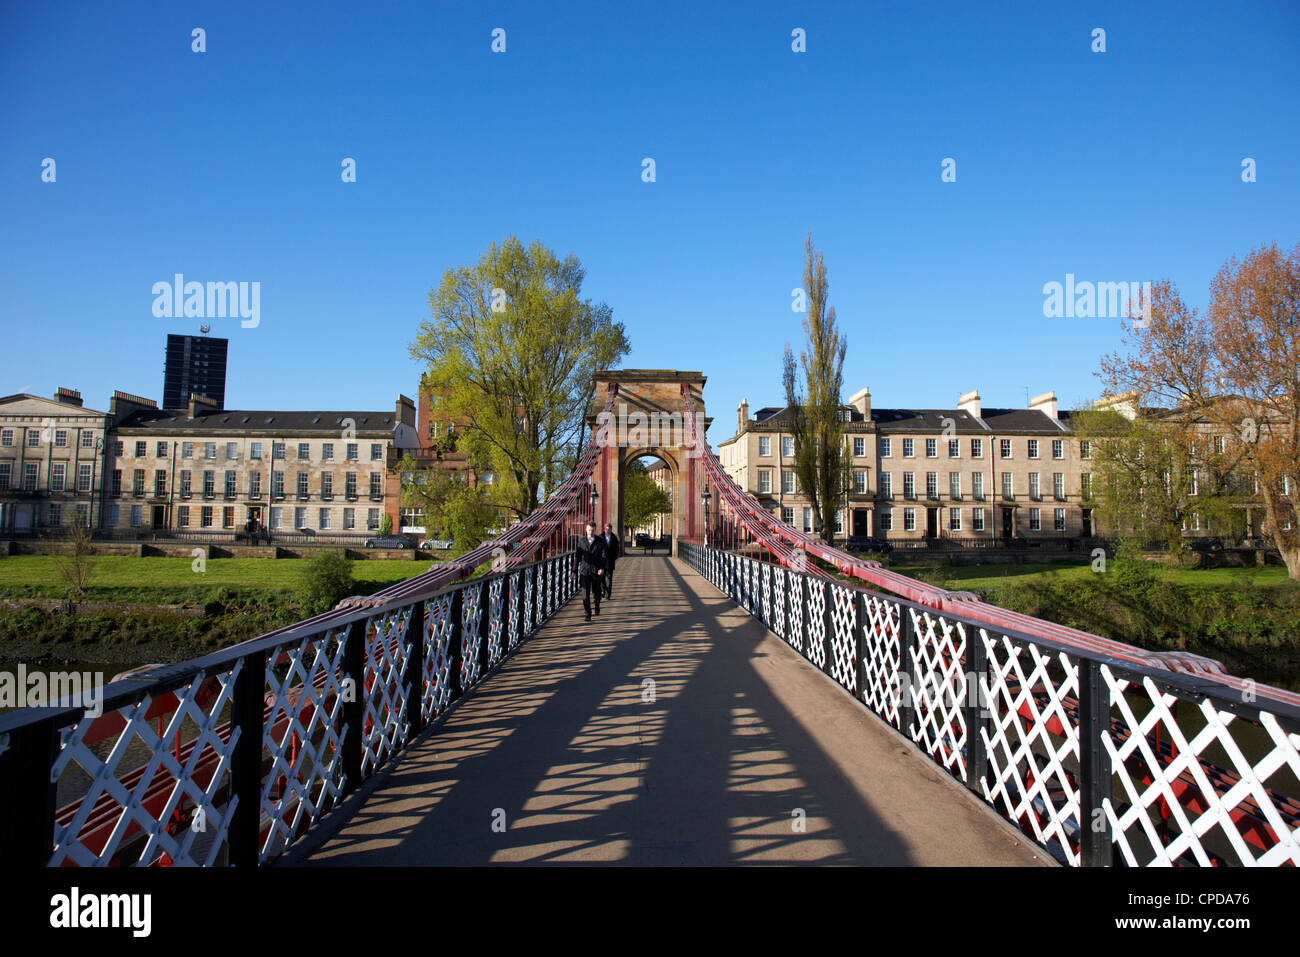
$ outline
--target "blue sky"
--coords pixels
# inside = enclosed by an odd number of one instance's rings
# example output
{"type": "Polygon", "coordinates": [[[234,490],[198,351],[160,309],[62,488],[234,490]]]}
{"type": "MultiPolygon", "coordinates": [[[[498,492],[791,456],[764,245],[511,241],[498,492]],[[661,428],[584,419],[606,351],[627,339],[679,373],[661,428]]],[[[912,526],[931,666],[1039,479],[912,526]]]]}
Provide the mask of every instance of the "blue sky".
{"type": "Polygon", "coordinates": [[[867,384],[877,405],[952,406],[960,392],[979,387],[987,406],[1023,406],[1026,395],[1054,389],[1068,407],[1098,394],[1097,358],[1119,342],[1119,319],[1044,319],[1042,284],[1053,280],[1132,281],[1169,278],[1198,306],[1219,266],[1261,244],[1300,242],[1300,3],[714,4],[313,3],[295,11],[258,3],[5,3],[0,6],[0,207],[3,211],[0,394],[74,386],[98,409],[114,388],[160,398],[165,333],[197,331],[197,320],[154,318],[152,285],[179,272],[193,280],[261,282],[260,325],[213,319],[213,333],[231,338],[227,405],[245,408],[390,408],[398,391],[413,395],[420,370],[407,351],[442,273],[511,233],[579,256],[587,268],[586,295],[609,303],[633,342],[625,367],[703,369],[714,442],[731,435],[736,403],[779,404],[782,345],[803,340],[789,291],[800,283],[805,232],[825,251],[832,300],[849,343],[844,396],[867,384]],[[340,181],[343,157],[357,160],[357,183],[340,181]],[[192,28],[206,29],[207,53],[191,52],[192,28]],[[1242,158],[1255,158],[1258,182],[1241,182],[1242,158]],[[957,182],[940,182],[943,158],[957,160],[957,182]],[[494,27],[506,29],[506,53],[490,52],[494,27]],[[793,28],[806,30],[807,53],[791,52],[793,28]],[[57,182],[41,182],[43,158],[56,159],[57,182]],[[655,158],[657,182],[641,181],[642,158],[655,158]],[[1093,28],[1106,29],[1106,53],[1091,52],[1093,28]]]}

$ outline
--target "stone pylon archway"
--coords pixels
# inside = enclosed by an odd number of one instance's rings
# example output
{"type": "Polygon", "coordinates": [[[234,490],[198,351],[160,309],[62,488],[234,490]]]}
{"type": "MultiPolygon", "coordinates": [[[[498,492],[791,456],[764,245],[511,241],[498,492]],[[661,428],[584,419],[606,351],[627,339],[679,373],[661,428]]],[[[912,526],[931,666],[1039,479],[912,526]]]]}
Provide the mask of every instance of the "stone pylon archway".
{"type": "Polygon", "coordinates": [[[623,480],[628,464],[643,456],[654,455],[662,459],[670,470],[673,508],[671,522],[673,555],[682,540],[703,537],[704,517],[699,499],[702,479],[698,456],[705,446],[695,447],[688,442],[681,385],[689,386],[696,411],[701,443],[705,443],[710,420],[705,414],[702,392],[706,379],[702,372],[671,370],[604,370],[596,373],[596,390],[587,421],[603,447],[593,478],[598,496],[596,519],[601,527],[606,522],[612,523],[621,538],[627,538],[623,524],[622,494],[623,480]],[[610,386],[618,386],[611,419],[600,420],[610,386]]]}

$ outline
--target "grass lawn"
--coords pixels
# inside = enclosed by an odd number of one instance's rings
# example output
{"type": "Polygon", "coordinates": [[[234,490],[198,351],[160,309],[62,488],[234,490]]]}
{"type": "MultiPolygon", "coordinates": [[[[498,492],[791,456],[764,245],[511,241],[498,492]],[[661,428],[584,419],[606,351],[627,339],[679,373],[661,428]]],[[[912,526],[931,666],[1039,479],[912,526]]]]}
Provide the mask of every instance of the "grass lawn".
{"type": "MultiPolygon", "coordinates": [[[[191,558],[112,556],[99,556],[94,559],[94,572],[88,584],[94,590],[113,588],[219,588],[294,591],[309,559],[259,559],[255,558],[209,559],[204,572],[195,572],[191,558]]],[[[17,586],[39,586],[63,588],[57,557],[51,556],[26,555],[0,558],[0,597],[7,589],[17,586]]],[[[363,560],[352,563],[354,580],[388,585],[430,570],[432,562],[411,560],[363,560]]]]}
{"type": "MultiPolygon", "coordinates": [[[[954,589],[986,587],[1001,584],[1029,583],[1049,577],[1059,581],[1093,576],[1090,560],[1026,564],[990,564],[975,566],[891,565],[890,570],[914,577],[920,573],[942,571],[945,578],[944,587],[954,589]]],[[[1230,567],[1207,569],[1173,568],[1157,566],[1172,582],[1180,584],[1228,585],[1247,580],[1258,586],[1286,585],[1300,589],[1300,584],[1289,580],[1285,566],[1271,566],[1230,567]]]]}

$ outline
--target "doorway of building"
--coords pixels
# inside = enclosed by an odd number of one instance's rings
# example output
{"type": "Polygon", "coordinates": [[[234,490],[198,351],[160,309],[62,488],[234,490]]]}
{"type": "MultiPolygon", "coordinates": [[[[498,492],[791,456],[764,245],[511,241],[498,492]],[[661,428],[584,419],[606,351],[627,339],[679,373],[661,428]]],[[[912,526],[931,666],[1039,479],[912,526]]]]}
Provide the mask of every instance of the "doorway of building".
{"type": "Polygon", "coordinates": [[[927,508],[926,525],[926,538],[936,538],[938,535],[938,508],[927,508]]]}
{"type": "Polygon", "coordinates": [[[165,506],[157,505],[152,507],[152,526],[156,529],[164,527],[166,523],[165,518],[166,511],[165,506]]]}
{"type": "Polygon", "coordinates": [[[1082,537],[1087,538],[1092,537],[1093,533],[1092,524],[1092,509],[1082,509],[1082,526],[1081,531],[1082,537]]]}
{"type": "Polygon", "coordinates": [[[854,509],[852,521],[852,534],[856,537],[868,537],[870,534],[868,516],[868,510],[864,509],[854,509]]]}
{"type": "Polygon", "coordinates": [[[1002,536],[1009,539],[1013,537],[1013,517],[1011,509],[1007,508],[1002,508],[1002,536]]]}

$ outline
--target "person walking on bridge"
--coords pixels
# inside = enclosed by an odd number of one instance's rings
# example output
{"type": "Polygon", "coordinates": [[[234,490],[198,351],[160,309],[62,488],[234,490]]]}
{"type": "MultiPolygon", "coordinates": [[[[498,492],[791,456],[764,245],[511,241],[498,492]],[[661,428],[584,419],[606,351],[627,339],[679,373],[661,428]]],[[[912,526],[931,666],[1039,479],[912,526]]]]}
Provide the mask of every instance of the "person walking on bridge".
{"type": "Polygon", "coordinates": [[[595,523],[587,522],[586,527],[586,535],[577,544],[578,567],[577,572],[579,583],[583,590],[583,604],[585,615],[585,620],[590,621],[592,616],[592,600],[594,595],[595,615],[599,615],[604,576],[607,568],[606,545],[604,539],[595,535],[595,523]]]}
{"type": "Polygon", "coordinates": [[[606,549],[606,572],[603,577],[605,598],[612,598],[612,583],[616,562],[622,553],[621,541],[614,532],[611,523],[606,523],[604,527],[604,538],[606,549]]]}

